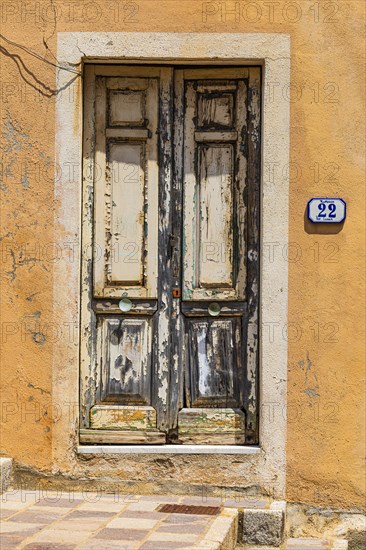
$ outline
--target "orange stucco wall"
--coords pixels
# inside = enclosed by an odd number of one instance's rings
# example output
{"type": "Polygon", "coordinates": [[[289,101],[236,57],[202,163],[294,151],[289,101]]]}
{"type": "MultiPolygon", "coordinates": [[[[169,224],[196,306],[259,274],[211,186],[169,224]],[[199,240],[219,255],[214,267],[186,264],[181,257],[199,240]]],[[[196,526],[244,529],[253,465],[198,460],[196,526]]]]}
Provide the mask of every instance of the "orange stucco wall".
{"type": "MultiPolygon", "coordinates": [[[[366,13],[363,2],[338,0],[327,2],[293,1],[220,2],[139,0],[128,2],[79,2],[7,1],[2,2],[1,75],[2,200],[1,213],[2,237],[2,297],[1,301],[2,367],[1,452],[14,458],[18,463],[49,471],[52,466],[52,429],[60,410],[52,404],[52,365],[57,355],[57,342],[61,330],[76,340],[76,318],[61,328],[53,316],[53,270],[60,254],[71,254],[67,243],[58,242],[54,232],[54,203],[55,73],[57,31],[251,32],[288,33],[291,38],[291,89],[283,89],[280,83],[273,83],[273,93],[286,94],[291,104],[291,136],[289,254],[289,327],[274,327],[274,337],[289,339],[288,375],[287,498],[294,501],[358,508],[364,504],[365,397],[363,324],[364,316],[363,256],[364,234],[363,126],[361,114],[364,101],[363,28],[366,13]],[[345,224],[335,232],[329,226],[316,232],[304,218],[306,201],[313,196],[339,196],[347,200],[348,214],[345,224]]],[[[286,251],[274,246],[270,253],[286,255],[286,251]]]]}

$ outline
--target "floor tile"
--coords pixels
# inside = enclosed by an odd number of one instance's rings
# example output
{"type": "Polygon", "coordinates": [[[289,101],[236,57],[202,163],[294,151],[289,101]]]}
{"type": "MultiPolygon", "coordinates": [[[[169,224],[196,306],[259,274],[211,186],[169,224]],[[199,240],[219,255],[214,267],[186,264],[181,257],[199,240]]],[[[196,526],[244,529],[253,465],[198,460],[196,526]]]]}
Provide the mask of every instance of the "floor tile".
{"type": "Polygon", "coordinates": [[[132,540],[142,540],[146,537],[149,532],[148,530],[136,530],[138,529],[133,530],[129,529],[113,528],[107,528],[109,527],[103,529],[98,533],[94,537],[94,539],[115,540],[123,540],[127,541],[132,540]]]}
{"type": "Polygon", "coordinates": [[[125,504],[121,503],[115,503],[111,501],[112,502],[98,502],[94,503],[90,502],[85,502],[81,504],[78,508],[78,510],[87,510],[95,512],[96,511],[119,512],[124,508],[125,504]]]}
{"type": "Polygon", "coordinates": [[[206,524],[213,519],[213,516],[209,516],[186,514],[173,514],[168,514],[168,517],[164,519],[164,523],[183,523],[206,524]]]}
{"type": "Polygon", "coordinates": [[[100,511],[90,510],[80,510],[78,509],[71,512],[67,515],[67,521],[73,521],[82,519],[89,520],[97,519],[106,520],[109,518],[113,518],[116,514],[115,512],[100,511]]]}
{"type": "Polygon", "coordinates": [[[95,520],[96,519],[89,520],[91,521],[82,519],[77,522],[72,522],[70,525],[70,521],[66,520],[57,521],[52,525],[52,529],[59,530],[78,531],[86,531],[92,533],[102,527],[105,522],[105,519],[101,519],[95,520]]]}
{"type": "Polygon", "coordinates": [[[123,550],[136,550],[136,542],[119,540],[120,541],[112,541],[110,540],[103,542],[99,539],[100,540],[94,539],[89,539],[86,543],[82,543],[78,548],[78,550],[110,550],[114,549],[123,550]]]}
{"type": "Polygon", "coordinates": [[[44,529],[33,538],[32,542],[37,542],[77,544],[87,539],[92,533],[85,531],[79,531],[76,529],[67,531],[65,530],[48,528],[44,529]]]}
{"type": "Polygon", "coordinates": [[[28,507],[32,504],[31,502],[11,501],[1,501],[1,509],[6,510],[20,510],[24,509],[28,507]]]}
{"type": "Polygon", "coordinates": [[[154,541],[147,541],[141,545],[139,549],[140,550],[174,550],[184,548],[186,549],[190,547],[190,543],[188,546],[186,542],[168,541],[170,542],[154,541]]]}
{"type": "Polygon", "coordinates": [[[211,497],[205,498],[197,496],[198,497],[186,497],[181,500],[180,504],[194,505],[199,506],[221,506],[222,502],[221,498],[215,498],[211,497]]]}
{"type": "Polygon", "coordinates": [[[147,540],[151,541],[181,541],[186,542],[187,546],[190,543],[194,542],[198,539],[197,535],[193,534],[186,533],[183,538],[181,533],[172,533],[160,532],[154,531],[156,532],[151,533],[147,540]]]}
{"type": "Polygon", "coordinates": [[[12,515],[13,515],[17,512],[16,510],[0,509],[0,517],[3,521],[4,520],[12,515]]]}
{"type": "Polygon", "coordinates": [[[54,499],[48,498],[41,500],[34,504],[34,506],[50,507],[65,508],[72,508],[77,506],[84,501],[80,500],[74,500],[63,498],[56,498],[54,499]]]}
{"type": "Polygon", "coordinates": [[[26,533],[35,532],[44,526],[43,525],[39,525],[32,523],[19,523],[10,520],[2,522],[1,527],[1,531],[3,534],[8,533],[20,534],[25,532],[26,533]]]}
{"type": "Polygon", "coordinates": [[[154,520],[152,519],[160,520],[164,518],[164,517],[168,515],[163,513],[158,512],[131,510],[127,509],[122,512],[118,517],[129,518],[134,518],[138,521],[140,521],[140,519],[149,519],[154,520]]]}
{"type": "Polygon", "coordinates": [[[59,550],[73,550],[77,546],[73,544],[66,544],[51,542],[53,543],[39,542],[33,542],[24,546],[24,549],[29,550],[54,550],[52,549],[59,550]]]}
{"type": "Polygon", "coordinates": [[[140,497],[140,501],[152,501],[160,503],[176,503],[180,502],[181,496],[161,496],[157,495],[155,496],[145,495],[140,497]]]}
{"type": "Polygon", "coordinates": [[[20,543],[24,541],[27,537],[22,534],[23,535],[5,534],[1,534],[0,537],[0,546],[1,550],[16,548],[18,547],[20,543]]]}
{"type": "Polygon", "coordinates": [[[139,502],[128,505],[128,510],[147,511],[155,511],[158,506],[159,503],[155,501],[150,502],[148,501],[143,501],[139,502]]]}
{"type": "Polygon", "coordinates": [[[184,523],[179,524],[164,524],[160,525],[158,529],[154,532],[158,532],[179,533],[200,534],[204,532],[208,528],[208,524],[200,524],[184,523]]]}
{"type": "Polygon", "coordinates": [[[134,518],[118,517],[119,518],[112,519],[107,525],[108,528],[135,529],[134,530],[138,529],[142,530],[147,529],[145,530],[153,529],[157,525],[159,520],[155,519],[140,518],[138,519],[134,518]]]}
{"type": "Polygon", "coordinates": [[[22,511],[13,516],[11,519],[12,522],[20,523],[20,522],[24,523],[28,523],[47,524],[52,522],[60,518],[60,514],[47,511],[43,511],[43,509],[38,509],[32,508],[25,511],[22,511]]]}

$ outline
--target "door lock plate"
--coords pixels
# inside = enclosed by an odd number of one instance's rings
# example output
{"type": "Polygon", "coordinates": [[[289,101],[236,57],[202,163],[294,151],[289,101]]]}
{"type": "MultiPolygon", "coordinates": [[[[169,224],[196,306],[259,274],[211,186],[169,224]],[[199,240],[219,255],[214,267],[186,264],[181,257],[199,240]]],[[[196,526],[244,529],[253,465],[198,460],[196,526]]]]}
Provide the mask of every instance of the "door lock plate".
{"type": "Polygon", "coordinates": [[[181,296],[181,289],[179,288],[173,288],[172,290],[172,294],[173,298],[180,298],[181,296]]]}

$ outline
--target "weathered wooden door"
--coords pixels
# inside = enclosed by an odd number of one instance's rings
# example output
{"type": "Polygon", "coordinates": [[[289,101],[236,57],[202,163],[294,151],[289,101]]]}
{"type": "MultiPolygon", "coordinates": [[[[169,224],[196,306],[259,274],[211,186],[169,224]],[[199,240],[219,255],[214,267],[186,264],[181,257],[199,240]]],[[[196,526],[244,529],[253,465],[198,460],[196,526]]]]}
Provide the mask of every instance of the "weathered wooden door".
{"type": "Polygon", "coordinates": [[[258,265],[260,114],[260,68],[176,69],[168,67],[87,66],[85,78],[88,99],[85,106],[84,186],[85,240],[93,245],[93,259],[84,266],[83,312],[85,351],[82,355],[81,390],[81,443],[132,443],[223,444],[257,443],[258,439],[258,265]]]}

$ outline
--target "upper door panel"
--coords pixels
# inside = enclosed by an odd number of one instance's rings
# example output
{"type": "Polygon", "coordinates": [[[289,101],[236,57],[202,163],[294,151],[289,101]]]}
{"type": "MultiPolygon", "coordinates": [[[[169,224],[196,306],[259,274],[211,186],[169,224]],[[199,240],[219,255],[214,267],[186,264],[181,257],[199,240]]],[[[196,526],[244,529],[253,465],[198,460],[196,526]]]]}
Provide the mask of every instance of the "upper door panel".
{"type": "Polygon", "coordinates": [[[246,183],[246,137],[247,115],[247,69],[227,69],[222,72],[209,70],[196,72],[192,70],[184,71],[185,85],[184,142],[184,165],[183,250],[183,300],[245,300],[245,240],[246,208],[244,199],[246,183]]]}
{"type": "Polygon", "coordinates": [[[137,298],[157,298],[158,188],[158,179],[159,175],[157,134],[158,124],[158,80],[154,78],[103,77],[99,76],[96,83],[97,88],[96,105],[96,164],[95,168],[96,190],[95,213],[94,296],[99,297],[116,297],[125,296],[137,298]]]}

